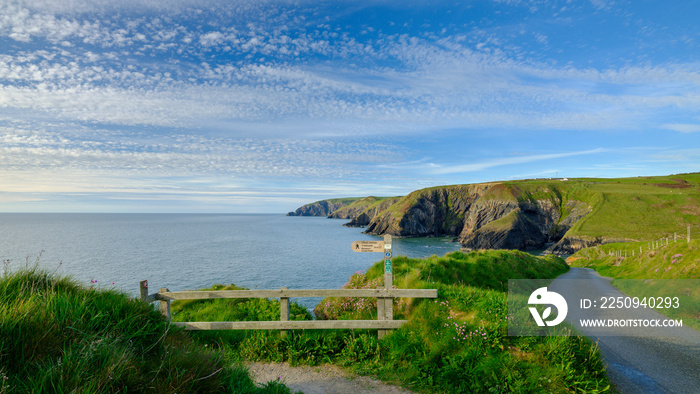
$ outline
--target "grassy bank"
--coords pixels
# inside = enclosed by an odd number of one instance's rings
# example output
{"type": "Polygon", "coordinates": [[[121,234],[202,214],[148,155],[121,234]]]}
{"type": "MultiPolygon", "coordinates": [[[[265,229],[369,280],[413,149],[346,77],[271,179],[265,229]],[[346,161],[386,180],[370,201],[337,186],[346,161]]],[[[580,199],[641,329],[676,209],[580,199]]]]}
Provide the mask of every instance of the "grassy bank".
{"type": "Polygon", "coordinates": [[[582,250],[571,256],[567,260],[572,266],[585,267],[595,269],[600,275],[623,279],[695,279],[700,278],[700,240],[693,240],[689,243],[683,238],[675,242],[671,239],[666,245],[665,241],[662,246],[650,250],[647,242],[617,243],[588,248],[582,250]]]}
{"type": "Polygon", "coordinates": [[[700,240],[693,240],[689,243],[683,238],[676,242],[672,240],[650,250],[647,242],[610,244],[584,249],[566,259],[571,265],[595,269],[601,275],[615,278],[611,283],[627,294],[641,298],[650,296],[680,298],[680,308],[656,308],[658,312],[670,318],[683,319],[683,324],[700,330],[700,289],[695,282],[683,281],[683,279],[700,279],[700,240]],[[663,281],[666,279],[673,279],[678,281],[663,281]]]}
{"type": "MultiPolygon", "coordinates": [[[[436,392],[592,392],[608,390],[609,385],[596,347],[585,338],[573,337],[508,337],[506,324],[507,306],[507,280],[519,278],[552,278],[569,269],[562,259],[554,257],[538,258],[516,251],[487,251],[467,253],[456,252],[442,257],[423,259],[394,258],[395,285],[401,288],[438,288],[438,300],[400,299],[394,302],[395,317],[409,320],[408,324],[381,340],[377,339],[376,330],[326,330],[290,331],[285,339],[276,332],[205,332],[192,333],[202,343],[222,349],[233,358],[315,365],[329,363],[345,366],[358,373],[374,375],[385,381],[397,383],[418,391],[436,392]]],[[[236,315],[236,309],[247,309],[246,318],[250,320],[277,320],[279,311],[279,300],[259,300],[256,308],[249,307],[252,300],[240,301],[234,306],[229,299],[173,303],[174,320],[214,320],[206,310],[215,307],[218,320],[226,320],[236,315]]],[[[376,319],[376,302],[371,299],[324,299],[315,310],[317,317],[328,319],[376,319]]],[[[366,272],[354,274],[345,287],[350,288],[374,287],[383,283],[383,265],[379,262],[366,272]]],[[[298,319],[309,319],[298,306],[292,306],[292,314],[298,319]]]]}
{"type": "Polygon", "coordinates": [[[7,271],[0,279],[0,393],[88,393],[137,392],[170,393],[176,392],[209,393],[282,393],[289,392],[286,386],[271,382],[263,388],[258,388],[250,378],[245,368],[233,365],[224,352],[212,350],[196,343],[185,333],[175,329],[164,321],[163,317],[149,306],[122,293],[111,290],[100,290],[83,286],[68,278],[55,276],[36,268],[27,268],[13,273],[7,271]]]}

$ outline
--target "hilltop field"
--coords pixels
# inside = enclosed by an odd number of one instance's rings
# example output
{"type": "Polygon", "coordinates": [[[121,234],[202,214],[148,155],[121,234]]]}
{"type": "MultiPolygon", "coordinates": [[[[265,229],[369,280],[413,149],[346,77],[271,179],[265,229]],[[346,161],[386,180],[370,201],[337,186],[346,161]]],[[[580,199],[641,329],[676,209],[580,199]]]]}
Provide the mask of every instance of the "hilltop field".
{"type": "Polygon", "coordinates": [[[569,255],[587,247],[617,242],[649,241],[685,231],[688,225],[697,228],[700,223],[700,173],[667,176],[605,179],[600,178],[526,180],[466,185],[439,186],[415,191],[406,196],[381,198],[375,197],[327,200],[305,205],[288,215],[315,215],[350,219],[349,226],[366,226],[366,233],[409,237],[452,236],[466,248],[479,249],[546,249],[553,254],[569,255]],[[333,209],[321,210],[315,208],[333,205],[333,209]]]}

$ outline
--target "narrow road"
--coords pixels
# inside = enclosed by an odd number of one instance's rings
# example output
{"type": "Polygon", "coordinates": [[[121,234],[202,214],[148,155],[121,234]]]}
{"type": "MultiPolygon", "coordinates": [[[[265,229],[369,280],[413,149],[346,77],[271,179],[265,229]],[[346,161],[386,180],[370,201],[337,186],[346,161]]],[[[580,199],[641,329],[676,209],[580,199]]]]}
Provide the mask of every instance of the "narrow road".
{"type": "MultiPolygon", "coordinates": [[[[608,374],[613,383],[621,393],[700,393],[700,333],[688,327],[675,329],[673,337],[664,337],[664,331],[660,330],[649,335],[639,336],[603,336],[592,333],[593,329],[579,328],[583,333],[597,342],[605,360],[608,374]]],[[[562,295],[569,305],[569,313],[566,320],[578,328],[580,313],[578,306],[580,299],[598,298],[602,296],[625,296],[610,284],[610,278],[601,277],[595,270],[583,268],[571,268],[571,270],[553,281],[549,289],[562,295]]],[[[654,319],[663,317],[653,310],[642,309],[638,310],[624,310],[625,318],[654,319]]],[[[605,313],[623,313],[618,310],[605,313]]]]}

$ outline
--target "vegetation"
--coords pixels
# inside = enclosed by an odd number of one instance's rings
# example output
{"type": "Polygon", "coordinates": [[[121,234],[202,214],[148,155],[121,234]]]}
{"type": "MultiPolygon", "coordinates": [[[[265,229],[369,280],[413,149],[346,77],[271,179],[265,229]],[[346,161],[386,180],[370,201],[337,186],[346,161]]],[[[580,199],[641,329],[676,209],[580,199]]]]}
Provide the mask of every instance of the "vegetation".
{"type": "MultiPolygon", "coordinates": [[[[506,327],[508,278],[552,278],[569,269],[562,259],[552,256],[539,258],[517,251],[480,251],[420,259],[394,258],[395,285],[404,288],[438,288],[437,300],[401,299],[395,301],[396,316],[410,322],[379,341],[375,330],[290,330],[284,338],[274,331],[216,331],[184,332],[168,324],[153,308],[118,292],[82,286],[67,278],[59,278],[34,268],[4,274],[0,283],[0,392],[192,392],[290,392],[286,386],[274,381],[260,388],[254,384],[240,362],[246,360],[278,361],[314,365],[329,363],[345,366],[359,374],[368,374],[424,392],[605,392],[610,388],[596,345],[582,337],[507,337],[506,327]]],[[[279,315],[279,301],[266,299],[220,299],[173,302],[173,320],[186,321],[277,320],[279,315]]],[[[376,319],[376,304],[365,299],[326,299],[315,309],[319,318],[376,319]]],[[[346,287],[375,287],[383,282],[383,265],[379,262],[366,272],[353,275],[346,287]]],[[[303,320],[313,318],[305,308],[291,301],[289,318],[303,320]]],[[[239,289],[233,286],[217,285],[208,290],[239,289]]]]}
{"type": "Polygon", "coordinates": [[[519,200],[529,200],[544,199],[553,200],[560,199],[562,212],[565,216],[565,204],[569,201],[581,201],[588,204],[592,211],[573,226],[567,235],[615,238],[646,241],[681,230],[687,225],[700,225],[700,192],[700,173],[667,176],[605,179],[586,178],[561,181],[540,180],[505,182],[519,193],[519,200]]]}
{"type": "Polygon", "coordinates": [[[227,354],[198,345],[185,333],[170,326],[161,315],[149,306],[122,293],[112,290],[101,290],[83,286],[68,278],[55,276],[39,269],[35,265],[12,273],[7,268],[0,280],[0,393],[74,393],[133,392],[147,391],[157,393],[187,392],[218,393],[289,393],[288,387],[273,381],[261,388],[255,385],[244,367],[232,364],[227,354]]]}
{"type": "Polygon", "coordinates": [[[659,246],[650,248],[647,242],[610,244],[584,249],[566,259],[571,265],[595,269],[601,275],[615,278],[611,283],[627,294],[640,297],[658,296],[681,297],[680,308],[657,309],[658,312],[672,318],[683,319],[685,325],[700,329],[700,289],[696,284],[678,280],[700,278],[700,240],[692,240],[689,244],[685,238],[675,241],[671,239],[661,242],[659,246]],[[663,279],[675,279],[680,281],[667,282],[663,279]],[[645,279],[642,283],[629,279],[645,279]]]}
{"type": "MultiPolygon", "coordinates": [[[[663,235],[672,235],[674,231],[682,231],[687,225],[700,226],[700,172],[665,176],[626,178],[580,178],[564,180],[541,179],[500,182],[484,185],[484,193],[479,198],[485,201],[492,200],[511,202],[532,203],[542,200],[552,202],[559,212],[559,220],[563,220],[575,209],[587,214],[573,225],[565,235],[592,241],[603,237],[607,243],[611,240],[648,241],[663,235]]],[[[376,215],[388,217],[397,229],[404,215],[422,199],[428,198],[440,190],[446,197],[443,206],[434,207],[445,215],[444,233],[456,235],[453,229],[458,229],[464,218],[463,212],[455,208],[454,201],[468,199],[470,185],[448,185],[417,190],[402,198],[397,198],[396,202],[376,215]]],[[[494,224],[498,228],[513,225],[515,216],[494,224]]]]}
{"type": "Polygon", "coordinates": [[[664,241],[660,247],[650,249],[648,242],[617,243],[598,246],[584,249],[571,256],[566,260],[573,266],[585,267],[595,269],[600,275],[622,279],[695,279],[700,278],[700,240],[692,240],[689,244],[684,237],[676,242],[671,238],[668,242],[664,241]]]}
{"type": "MultiPolygon", "coordinates": [[[[347,367],[360,374],[368,374],[421,391],[440,392],[602,392],[610,389],[596,346],[582,337],[508,337],[506,329],[507,303],[507,280],[511,278],[553,278],[569,269],[562,259],[552,256],[539,258],[517,251],[482,251],[467,253],[457,252],[441,257],[422,259],[394,258],[393,265],[396,285],[401,288],[437,288],[439,296],[437,300],[401,299],[395,301],[395,317],[410,320],[407,324],[381,340],[377,339],[376,330],[323,330],[289,331],[284,339],[276,332],[191,332],[201,343],[226,351],[231,358],[309,364],[332,363],[347,367]]],[[[319,318],[348,319],[376,319],[376,300],[360,298],[340,298],[323,300],[314,311],[319,318]]],[[[229,300],[173,302],[174,320],[185,320],[193,316],[199,321],[206,317],[209,305],[222,305],[229,300]]],[[[256,308],[245,307],[247,300],[233,307],[215,309],[247,309],[250,320],[276,320],[279,313],[279,302],[275,300],[260,300],[256,308]]],[[[377,263],[365,273],[355,273],[345,288],[371,288],[383,284],[383,264],[377,263]]],[[[300,312],[298,306],[292,306],[292,314],[301,319],[310,317],[300,312]]],[[[231,311],[217,316],[215,320],[232,318],[237,312],[231,311]]]]}

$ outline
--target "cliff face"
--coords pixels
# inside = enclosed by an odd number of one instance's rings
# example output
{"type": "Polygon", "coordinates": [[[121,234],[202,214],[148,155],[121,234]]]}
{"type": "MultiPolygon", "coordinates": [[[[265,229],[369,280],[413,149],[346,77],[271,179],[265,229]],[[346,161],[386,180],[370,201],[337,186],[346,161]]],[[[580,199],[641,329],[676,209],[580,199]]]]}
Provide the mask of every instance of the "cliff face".
{"type": "MultiPolygon", "coordinates": [[[[560,241],[573,224],[591,211],[587,204],[577,201],[563,201],[561,194],[555,187],[550,186],[544,187],[535,195],[499,183],[485,184],[452,186],[419,190],[403,198],[369,222],[366,232],[377,235],[387,233],[397,236],[454,236],[465,247],[475,249],[523,249],[542,248],[560,241]]],[[[553,248],[552,252],[560,252],[553,248]]]]}
{"type": "Polygon", "coordinates": [[[415,191],[405,197],[326,200],[307,205],[290,214],[326,216],[349,219],[348,226],[366,226],[366,233],[380,235],[386,233],[402,237],[452,236],[467,248],[480,249],[547,249],[544,253],[571,254],[583,248],[607,243],[651,239],[685,229],[687,225],[700,225],[700,173],[657,177],[624,178],[612,179],[533,180],[435,187],[415,191]]]}
{"type": "Polygon", "coordinates": [[[294,211],[287,214],[287,216],[328,216],[334,212],[353,203],[360,198],[347,198],[345,199],[337,199],[323,200],[302,206],[294,211]]]}
{"type": "Polygon", "coordinates": [[[375,217],[386,210],[398,201],[402,197],[391,197],[375,201],[367,206],[353,217],[347,217],[353,219],[348,223],[344,226],[353,227],[364,227],[369,225],[375,217]]]}
{"type": "Polygon", "coordinates": [[[373,234],[382,234],[386,233],[398,236],[415,236],[419,237],[434,236],[456,236],[461,232],[464,225],[464,216],[474,201],[490,186],[484,183],[477,185],[469,185],[449,186],[419,190],[412,193],[402,198],[372,220],[368,225],[366,232],[373,234]]]}

